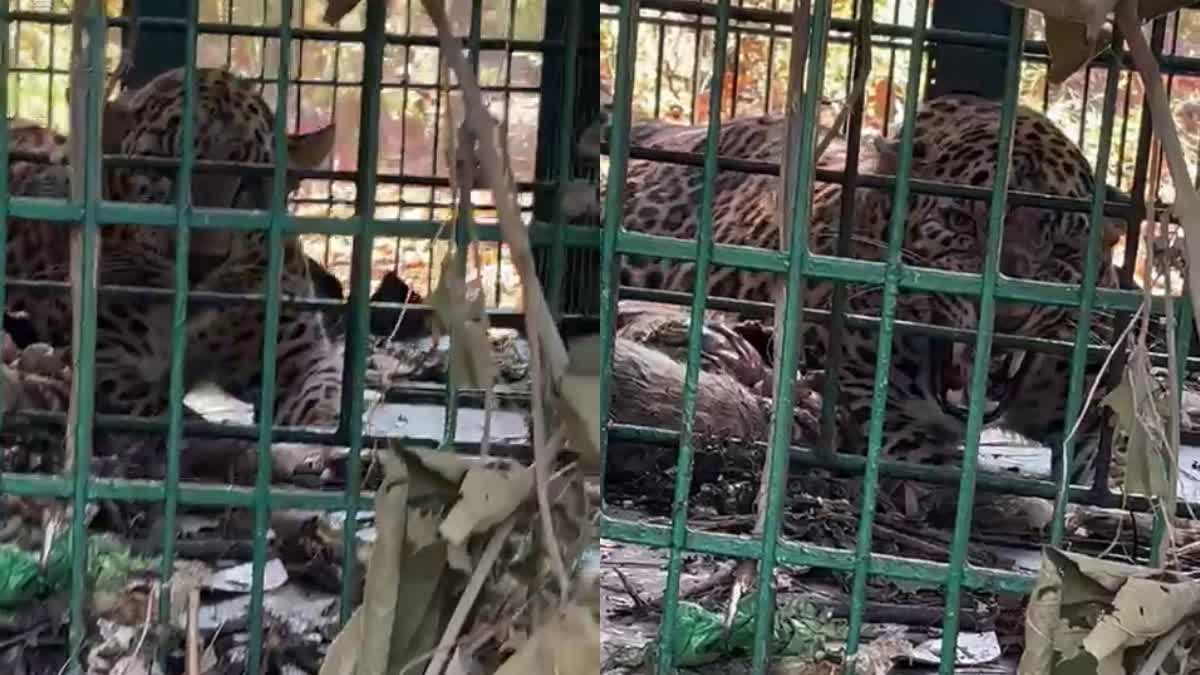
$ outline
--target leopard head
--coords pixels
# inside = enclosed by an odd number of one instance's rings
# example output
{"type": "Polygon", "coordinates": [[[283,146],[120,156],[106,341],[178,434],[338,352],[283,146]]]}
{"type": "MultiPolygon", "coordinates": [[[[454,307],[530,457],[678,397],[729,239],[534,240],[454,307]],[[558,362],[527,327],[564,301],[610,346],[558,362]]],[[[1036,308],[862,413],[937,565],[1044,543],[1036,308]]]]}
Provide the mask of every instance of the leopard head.
{"type": "MultiPolygon", "coordinates": [[[[252,84],[221,69],[198,69],[195,78],[194,107],[194,146],[197,159],[221,162],[274,165],[275,157],[273,130],[277,120],[261,95],[252,84]]],[[[164,72],[140,88],[126,92],[106,105],[103,118],[103,147],[106,154],[170,158],[181,157],[184,107],[184,70],[179,68],[164,72]]],[[[266,209],[271,205],[272,172],[223,167],[210,171],[194,171],[191,184],[192,206],[209,208],[266,209]]],[[[106,197],[115,201],[168,204],[176,200],[176,168],[147,166],[132,168],[110,168],[106,173],[106,197]]],[[[294,170],[312,170],[322,165],[331,153],[335,139],[335,128],[329,125],[308,133],[287,136],[288,191],[295,189],[300,181],[294,170]]],[[[204,270],[229,257],[237,241],[231,230],[205,228],[192,233],[192,262],[204,270]]],[[[171,247],[170,239],[161,236],[153,245],[171,247]]]]}
{"type": "MultiPolygon", "coordinates": [[[[911,177],[918,180],[991,188],[995,178],[999,144],[999,103],[958,96],[933,99],[917,117],[911,177]]],[[[1087,214],[1033,206],[1008,204],[1000,237],[999,270],[1002,277],[1073,284],[1081,283],[1089,229],[1087,214]]],[[[914,266],[981,275],[986,254],[989,226],[989,203],[963,197],[914,194],[910,197],[905,228],[906,261],[914,266]]],[[[1016,121],[1009,181],[1010,189],[1058,197],[1091,199],[1093,169],[1076,146],[1039,113],[1021,108],[1016,121]]],[[[974,338],[964,342],[930,338],[928,381],[944,411],[964,419],[970,406],[969,393],[974,357],[974,338]]],[[[994,325],[995,333],[1072,340],[1072,312],[1066,308],[1013,301],[996,301],[994,325]]],[[[984,411],[985,423],[997,420],[1030,373],[1026,350],[998,345],[993,346],[984,411]]],[[[979,297],[942,293],[928,298],[928,321],[956,329],[977,330],[979,323],[979,297]]],[[[1104,218],[1101,284],[1116,283],[1110,262],[1112,248],[1119,240],[1124,220],[1104,218]]],[[[894,141],[877,143],[876,173],[895,176],[900,146],[894,141]]],[[[890,201],[890,193],[875,198],[890,201]]],[[[879,211],[890,214],[890,204],[879,211]]]]}

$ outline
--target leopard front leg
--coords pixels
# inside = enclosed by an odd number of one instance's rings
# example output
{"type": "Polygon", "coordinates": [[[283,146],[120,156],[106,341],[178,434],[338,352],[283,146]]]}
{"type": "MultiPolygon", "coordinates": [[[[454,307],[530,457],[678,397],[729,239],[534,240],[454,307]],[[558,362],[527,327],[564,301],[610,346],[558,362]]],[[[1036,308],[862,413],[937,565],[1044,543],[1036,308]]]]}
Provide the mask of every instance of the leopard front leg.
{"type": "MultiPolygon", "coordinates": [[[[340,352],[329,337],[319,312],[281,302],[275,354],[274,423],[283,426],[333,428],[337,426],[341,401],[342,363],[340,352]]],[[[223,307],[189,322],[190,343],[189,363],[198,376],[212,380],[243,401],[257,403],[262,384],[265,308],[261,302],[223,307]]],[[[239,252],[208,273],[198,286],[209,291],[232,292],[262,292],[267,266],[266,241],[256,234],[239,240],[239,252]]],[[[314,296],[300,240],[294,237],[285,240],[283,268],[279,286],[283,298],[309,298],[314,296]]]]}
{"type": "MultiPolygon", "coordinates": [[[[281,307],[275,363],[273,422],[277,425],[331,430],[337,427],[341,399],[342,363],[338,352],[326,336],[318,313],[281,307]]],[[[259,307],[246,306],[223,313],[219,322],[211,323],[196,332],[189,348],[189,363],[198,379],[211,380],[237,399],[258,405],[263,384],[263,312],[259,307]]],[[[323,476],[334,451],[331,447],[278,442],[272,447],[275,479],[292,481],[302,475],[312,477],[323,476]]],[[[243,462],[250,464],[255,453],[253,443],[246,443],[243,462]]]]}

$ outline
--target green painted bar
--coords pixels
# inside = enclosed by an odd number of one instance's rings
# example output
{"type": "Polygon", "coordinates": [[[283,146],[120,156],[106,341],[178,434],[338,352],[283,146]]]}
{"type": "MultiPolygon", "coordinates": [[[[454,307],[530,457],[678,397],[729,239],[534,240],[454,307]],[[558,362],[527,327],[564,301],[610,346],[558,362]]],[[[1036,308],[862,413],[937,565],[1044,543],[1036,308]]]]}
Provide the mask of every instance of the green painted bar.
{"type": "MultiPolygon", "coordinates": [[[[1057,485],[1052,481],[1018,477],[1004,473],[988,472],[977,475],[976,484],[990,492],[1046,498],[1052,500],[1057,494],[1057,485]]],[[[961,482],[962,471],[951,467],[937,467],[892,460],[879,460],[880,475],[941,485],[956,485],[961,482]]],[[[865,468],[866,456],[850,454],[839,454],[824,460],[815,449],[794,446],[789,449],[789,465],[802,468],[832,468],[845,473],[861,474],[865,468]]],[[[1078,486],[1070,488],[1069,493],[1072,502],[1138,512],[1150,512],[1149,507],[1140,496],[1123,497],[1112,493],[1097,495],[1090,488],[1078,486]]],[[[611,424],[609,430],[614,437],[625,440],[659,443],[677,443],[677,432],[623,424],[611,424]]],[[[1200,503],[1180,503],[1175,514],[1181,518],[1191,518],[1200,511],[1200,503]]]]}
{"type": "MultiPolygon", "coordinates": [[[[10,68],[9,53],[9,0],[0,0],[0,36],[5,36],[0,42],[0,73],[5,79],[5,86],[0,87],[0,109],[6,113],[0,121],[0,137],[9,138],[8,121],[8,97],[7,76],[10,68]]],[[[6,167],[0,174],[0,246],[7,250],[8,230],[11,196],[9,192],[9,172],[6,167]]],[[[7,307],[7,255],[0,255],[0,308],[7,307]]],[[[5,142],[0,149],[0,166],[9,167],[9,146],[5,142]]],[[[0,393],[0,409],[4,409],[6,404],[2,390],[0,393]]],[[[4,494],[4,485],[0,482],[0,494],[4,494]]],[[[4,421],[0,418],[0,430],[4,421]]]]}
{"type": "MultiPolygon", "coordinates": [[[[1074,455],[1075,439],[1069,435],[1081,413],[1084,393],[1084,367],[1091,336],[1091,316],[1095,306],[1096,287],[1103,229],[1102,208],[1105,192],[1119,76],[1116,60],[1110,58],[1107,72],[1098,155],[1094,170],[1094,191],[1089,219],[1089,235],[1082,283],[1079,290],[1079,315],[1072,358],[1061,450],[1062,474],[1056,478],[1069,485],[1074,455]]],[[[1066,499],[1064,494],[1055,500],[1054,519],[1051,524],[1050,543],[1055,546],[1060,545],[1065,533],[1066,499]]]]}
{"type": "MultiPolygon", "coordinates": [[[[178,228],[175,233],[174,286],[175,295],[172,310],[171,347],[168,388],[168,420],[166,468],[164,486],[163,536],[160,575],[167,582],[173,577],[176,549],[176,520],[179,504],[184,389],[184,368],[187,345],[187,292],[189,288],[189,264],[191,184],[195,157],[193,152],[184,152],[176,179],[177,199],[176,203],[178,228]]],[[[181,131],[181,144],[185,149],[195,146],[195,91],[197,2],[188,3],[188,26],[185,39],[184,112],[181,131]]],[[[171,615],[171,593],[162,593],[159,599],[160,622],[165,626],[171,615]]]]}
{"type": "MultiPolygon", "coordinates": [[[[906,267],[896,274],[899,289],[937,293],[978,294],[981,282],[963,274],[941,270],[906,267]]],[[[1035,302],[1046,305],[1077,306],[1078,288],[1064,284],[1005,278],[997,281],[997,299],[1035,302]]],[[[814,254],[810,256],[806,277],[836,280],[858,283],[882,284],[884,280],[884,265],[878,262],[844,259],[814,254]]],[[[687,250],[690,244],[685,240],[641,233],[621,232],[618,238],[618,253],[633,255],[648,255],[682,261],[694,260],[687,250]]],[[[780,253],[746,247],[716,244],[712,264],[742,269],[783,273],[786,269],[786,261],[780,253]]],[[[1096,309],[1133,311],[1141,304],[1141,297],[1137,292],[1112,289],[1096,289],[1096,309]]],[[[1154,305],[1156,313],[1161,313],[1161,299],[1156,299],[1154,305]]]]}
{"type": "MultiPolygon", "coordinates": [[[[612,364],[615,343],[616,305],[618,296],[617,261],[617,247],[621,224],[622,205],[628,162],[631,104],[636,53],[637,0],[621,0],[618,19],[619,33],[617,39],[615,84],[609,142],[614,151],[610,151],[608,181],[604,207],[604,227],[602,237],[600,286],[601,364],[612,364]]],[[[600,418],[607,427],[612,392],[610,377],[600,377],[600,418]]],[[[606,429],[601,430],[601,496],[605,495],[608,435],[606,429]]]]}
{"type": "MultiPolygon", "coordinates": [[[[865,618],[866,586],[870,562],[873,526],[877,505],[880,454],[883,440],[883,423],[888,400],[889,375],[897,299],[899,290],[898,273],[902,266],[900,255],[906,232],[909,200],[909,181],[912,169],[915,121],[919,97],[913,92],[905,97],[896,180],[891,218],[889,224],[881,315],[871,413],[868,429],[867,457],[862,483],[860,515],[857,536],[846,648],[847,655],[857,654],[865,618]]],[[[908,83],[920,82],[928,8],[928,0],[918,0],[915,7],[913,35],[909,53],[908,83]]]]}
{"type": "Polygon", "coordinates": [[[87,595],[88,537],[86,519],[93,435],[97,305],[95,284],[97,256],[100,246],[99,227],[95,213],[102,190],[100,156],[101,119],[98,96],[104,89],[104,52],[105,18],[102,3],[91,2],[82,18],[85,43],[83,49],[87,64],[85,142],[83,200],[83,217],[80,223],[80,311],[73,315],[74,386],[75,390],[74,459],[71,499],[71,523],[70,527],[71,561],[69,651],[68,667],[73,674],[83,669],[79,660],[87,633],[84,605],[87,595]]]}
{"type": "MultiPolygon", "coordinates": [[[[566,32],[562,87],[560,93],[561,113],[557,148],[558,154],[554,168],[556,188],[552,213],[553,222],[564,222],[563,201],[568,181],[572,178],[571,165],[574,130],[576,87],[580,26],[580,3],[569,1],[566,5],[565,28],[566,32]]],[[[547,274],[547,299],[555,318],[561,315],[566,250],[565,227],[554,228],[547,274]]]]}
{"type": "MultiPolygon", "coordinates": [[[[831,306],[825,369],[826,373],[822,395],[820,446],[817,451],[832,458],[832,443],[836,433],[837,421],[836,412],[840,394],[840,370],[844,346],[849,289],[845,283],[834,282],[831,306]]],[[[845,177],[841,184],[843,194],[855,194],[858,182],[858,164],[862,141],[862,125],[865,100],[861,98],[854,103],[846,120],[846,154],[845,177]]],[[[852,226],[841,226],[856,222],[855,199],[843,199],[840,204],[835,252],[838,257],[851,257],[854,231],[852,226]]],[[[865,70],[869,71],[873,54],[869,45],[852,42],[849,63],[851,71],[847,73],[847,82],[852,82],[865,70]]],[[[867,33],[873,21],[874,0],[859,0],[854,6],[855,18],[859,26],[859,35],[867,33]]]]}
{"type": "Polygon", "coordinates": [[[752,673],[766,674],[770,661],[775,607],[774,571],[777,561],[784,493],[787,481],[788,455],[793,419],[794,384],[791,374],[796,372],[800,357],[800,321],[804,298],[805,278],[810,251],[809,236],[815,163],[815,130],[822,87],[828,35],[822,28],[829,20],[832,10],[830,0],[818,0],[813,6],[805,66],[807,74],[801,103],[802,111],[797,135],[788,148],[787,166],[795,168],[791,184],[784,185],[791,208],[788,252],[778,254],[788,260],[785,303],[783,315],[784,328],[778,372],[788,374],[776,378],[770,436],[771,452],[765,480],[767,488],[755,602],[755,637],[751,663],[752,673]]]}
{"type": "Polygon", "coordinates": [[[957,640],[959,633],[959,615],[964,576],[968,563],[967,553],[976,489],[980,435],[983,427],[983,412],[981,403],[986,400],[992,349],[992,338],[995,314],[995,296],[1007,209],[1007,192],[1011,170],[1026,13],[1023,9],[1011,9],[1010,14],[1010,28],[1004,80],[1005,88],[1001,110],[1001,122],[998,132],[997,164],[989,210],[977,335],[970,384],[970,401],[963,454],[962,471],[948,562],[949,574],[946,585],[940,671],[941,675],[952,675],[957,661],[957,640]]]}
{"type": "MultiPolygon", "coordinates": [[[[1183,364],[1190,351],[1191,342],[1194,332],[1193,315],[1194,311],[1186,287],[1181,294],[1173,302],[1179,309],[1176,321],[1176,345],[1177,361],[1183,364]]],[[[1159,507],[1153,510],[1154,517],[1149,565],[1161,567],[1163,559],[1163,547],[1167,540],[1168,529],[1165,514],[1159,507]]],[[[1187,375],[1186,368],[1179,368],[1177,375],[1178,395],[1175,403],[1182,411],[1182,396],[1187,375]]],[[[1178,467],[1179,457],[1177,453],[1173,460],[1178,467]]]]}
{"type": "MultiPolygon", "coordinates": [[[[455,263],[456,273],[464,278],[467,270],[468,254],[471,238],[470,225],[473,220],[473,209],[471,201],[471,186],[461,184],[458,188],[458,207],[453,230],[454,248],[458,253],[455,263]]],[[[458,390],[456,370],[462,367],[454,357],[454,351],[451,347],[449,362],[447,366],[447,406],[443,427],[443,444],[448,446],[455,442],[458,417],[458,390]]],[[[481,5],[474,1],[471,6],[470,30],[467,42],[468,46],[468,61],[474,73],[478,76],[479,64],[479,50],[481,23],[481,5]]],[[[452,344],[455,340],[455,336],[451,333],[450,340],[452,344]]],[[[458,134],[457,127],[452,129],[452,133],[458,134]]],[[[449,106],[444,114],[450,115],[449,106]]]]}
{"type": "Polygon", "coordinates": [[[358,183],[356,187],[356,213],[363,230],[355,234],[352,252],[350,303],[339,427],[346,430],[346,444],[349,448],[345,494],[347,516],[343,526],[343,568],[339,606],[339,619],[344,624],[353,613],[358,585],[357,555],[358,547],[357,532],[362,472],[363,422],[365,411],[366,367],[368,355],[370,284],[374,239],[365,226],[374,219],[379,159],[381,92],[384,51],[383,33],[386,26],[387,0],[368,0],[366,11],[366,36],[363,61],[363,97],[361,102],[358,147],[358,183]]]}
{"type": "Polygon", "coordinates": [[[660,675],[670,675],[675,672],[674,655],[678,617],[679,586],[682,569],[682,556],[686,541],[688,504],[693,467],[693,433],[697,403],[697,391],[701,362],[700,355],[703,335],[708,281],[710,276],[713,243],[713,216],[715,184],[718,173],[716,162],[720,136],[723,85],[726,65],[725,45],[728,37],[730,0],[718,0],[718,11],[710,83],[710,100],[705,148],[698,230],[694,246],[696,262],[690,320],[688,326],[688,348],[683,389],[682,428],[680,432],[671,515],[671,537],[656,660],[656,672],[660,675]]]}
{"type": "Polygon", "coordinates": [[[265,305],[262,383],[259,403],[258,441],[253,522],[252,570],[248,630],[251,637],[247,662],[247,673],[261,673],[262,654],[264,574],[268,550],[267,534],[271,508],[270,493],[273,463],[271,450],[275,408],[276,366],[280,312],[280,295],[283,239],[282,222],[287,206],[287,160],[288,154],[286,120],[289,83],[286,74],[291,72],[291,51],[293,8],[293,0],[281,0],[278,69],[283,76],[278,80],[275,106],[276,120],[274,127],[274,168],[271,196],[271,224],[267,240],[269,255],[265,283],[265,305]]]}
{"type": "MultiPolygon", "coordinates": [[[[949,570],[945,564],[914,560],[879,554],[871,554],[871,569],[875,575],[896,580],[931,585],[943,584],[949,570]]],[[[842,571],[851,571],[854,565],[854,554],[848,551],[792,542],[779,543],[777,555],[779,563],[800,567],[812,567],[842,571]]],[[[687,551],[723,557],[757,560],[761,552],[761,542],[749,537],[715,533],[707,533],[689,529],[687,533],[687,551]]],[[[656,548],[665,548],[669,545],[670,531],[666,526],[634,522],[603,516],[601,522],[601,533],[604,538],[656,548]]],[[[967,572],[964,585],[970,589],[998,591],[1010,593],[1027,593],[1032,587],[1033,577],[1002,570],[987,570],[971,568],[967,572]]]]}
{"type": "MultiPolygon", "coordinates": [[[[253,488],[220,484],[184,483],[179,486],[179,503],[193,506],[227,507],[248,508],[253,506],[255,498],[253,488]]],[[[94,478],[89,482],[88,495],[91,501],[106,499],[123,501],[160,502],[165,499],[165,487],[157,481],[104,478],[94,478]]],[[[47,475],[4,473],[0,475],[0,481],[4,486],[4,494],[22,497],[50,497],[64,499],[71,496],[74,483],[60,477],[47,475]]],[[[343,494],[293,488],[271,490],[271,502],[279,508],[307,508],[326,511],[344,510],[348,507],[343,494]]],[[[372,493],[363,493],[362,499],[373,499],[372,493]]]]}

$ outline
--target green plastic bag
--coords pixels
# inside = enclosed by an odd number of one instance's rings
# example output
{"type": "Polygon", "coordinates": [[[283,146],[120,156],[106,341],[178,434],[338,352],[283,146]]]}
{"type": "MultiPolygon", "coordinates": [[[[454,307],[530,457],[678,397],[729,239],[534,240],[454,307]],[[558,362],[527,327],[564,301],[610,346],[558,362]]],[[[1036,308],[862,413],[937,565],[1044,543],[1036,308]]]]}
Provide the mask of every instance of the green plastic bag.
{"type": "MultiPolygon", "coordinates": [[[[680,603],[676,632],[675,651],[676,664],[685,667],[702,665],[740,654],[747,654],[753,651],[755,627],[755,598],[747,597],[740,603],[727,636],[722,625],[722,616],[691,602],[680,603]]],[[[814,662],[824,659],[831,652],[839,649],[846,636],[845,621],[831,618],[828,612],[818,609],[809,603],[797,602],[782,605],[776,609],[771,648],[772,656],[791,656],[814,662]]]]}
{"type": "Polygon", "coordinates": [[[30,601],[43,596],[62,586],[69,576],[69,540],[64,536],[59,538],[52,546],[45,570],[39,565],[37,553],[27,551],[13,544],[0,545],[0,609],[12,610],[26,606],[30,601]]]}

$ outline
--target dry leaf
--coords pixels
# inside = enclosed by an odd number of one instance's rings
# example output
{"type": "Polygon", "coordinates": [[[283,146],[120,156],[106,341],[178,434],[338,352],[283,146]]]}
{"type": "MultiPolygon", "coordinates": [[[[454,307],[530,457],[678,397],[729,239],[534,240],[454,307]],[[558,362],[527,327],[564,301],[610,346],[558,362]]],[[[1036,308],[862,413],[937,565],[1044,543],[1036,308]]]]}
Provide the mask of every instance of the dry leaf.
{"type": "Polygon", "coordinates": [[[1002,0],[1010,5],[1037,11],[1044,15],[1047,22],[1054,21],[1075,23],[1086,27],[1086,40],[1093,43],[1099,35],[1109,14],[1113,12],[1118,0],[1002,0]]]}
{"type": "MultiPolygon", "coordinates": [[[[1111,32],[1105,24],[1121,0],[1001,0],[1007,4],[1039,12],[1045,17],[1046,40],[1050,55],[1050,65],[1046,76],[1051,84],[1060,84],[1107,48],[1111,42],[1111,32]]],[[[1190,5],[1187,0],[1139,0],[1138,15],[1142,23],[1190,5]]]]}
{"type": "Polygon", "coordinates": [[[915,646],[903,637],[894,637],[885,635],[878,638],[861,648],[855,656],[854,663],[854,672],[864,675],[887,675],[893,671],[896,661],[902,658],[910,658],[915,646]]]}
{"type": "Polygon", "coordinates": [[[1148,368],[1148,356],[1143,347],[1137,346],[1132,352],[1120,384],[1103,399],[1102,403],[1113,411],[1114,428],[1125,449],[1125,490],[1130,493],[1158,497],[1169,514],[1174,512],[1178,482],[1178,455],[1167,435],[1167,424],[1172,408],[1168,393],[1163,391],[1148,368]]]}
{"type": "Polygon", "coordinates": [[[471,458],[443,449],[405,448],[396,449],[419,462],[423,468],[433,473],[448,482],[458,485],[474,463],[478,462],[480,458],[471,458]]]}
{"type": "MultiPolygon", "coordinates": [[[[1044,550],[1039,577],[1031,594],[1026,617],[1025,646],[1018,668],[1019,675],[1039,675],[1052,672],[1092,672],[1101,675],[1123,675],[1137,670],[1137,663],[1125,663],[1128,649],[1154,643],[1172,633],[1181,624],[1200,611],[1200,583],[1183,575],[1162,570],[1096,559],[1048,547],[1044,550]]],[[[1146,660],[1149,649],[1132,654],[1136,660],[1146,660]]]]}
{"type": "Polygon", "coordinates": [[[402,453],[381,452],[378,456],[385,473],[383,483],[376,493],[375,513],[377,536],[367,568],[363,602],[332,644],[320,671],[320,675],[385,675],[392,673],[431,647],[436,636],[430,633],[425,624],[438,622],[446,599],[442,584],[446,565],[446,546],[438,544],[417,548],[406,544],[410,536],[411,515],[415,511],[408,507],[410,481],[415,463],[402,453]]]}
{"type": "Polygon", "coordinates": [[[360,4],[361,0],[327,0],[327,7],[322,19],[329,25],[335,25],[350,12],[360,4]]]}
{"type": "Polygon", "coordinates": [[[319,671],[318,675],[354,675],[358,655],[362,645],[363,605],[360,605],[353,613],[350,619],[332,641],[319,671]]]}
{"type": "Polygon", "coordinates": [[[544,625],[515,653],[496,671],[496,675],[591,675],[597,672],[600,655],[600,626],[594,611],[583,605],[569,605],[558,612],[549,622],[544,625]]]}
{"type": "Polygon", "coordinates": [[[1081,23],[1046,17],[1045,22],[1045,31],[1047,47],[1050,53],[1050,61],[1047,73],[1047,80],[1053,84],[1060,84],[1091,60],[1110,42],[1111,36],[1108,31],[1102,31],[1095,41],[1089,40],[1087,36],[1087,26],[1081,23]]]}
{"type": "Polygon", "coordinates": [[[389,660],[392,629],[397,617],[398,593],[402,577],[401,570],[404,553],[405,530],[407,525],[408,478],[405,461],[390,453],[380,453],[378,457],[384,468],[385,478],[376,495],[376,537],[367,571],[363,594],[362,648],[357,655],[357,673],[361,675],[385,675],[389,660]]]}
{"type": "Polygon", "coordinates": [[[439,528],[439,532],[452,545],[460,545],[475,533],[488,530],[503,521],[530,496],[534,483],[534,471],[514,461],[496,458],[487,465],[474,467],[465,475],[460,488],[460,499],[446,516],[439,528]]]}
{"type": "Polygon", "coordinates": [[[182,631],[187,629],[188,598],[192,591],[204,587],[209,581],[214,571],[208,564],[198,561],[177,560],[174,565],[169,585],[170,605],[172,611],[171,622],[176,628],[182,631]]]}
{"type": "Polygon", "coordinates": [[[434,327],[436,332],[450,335],[453,347],[451,354],[452,371],[456,385],[463,388],[480,389],[490,388],[494,380],[497,368],[487,331],[489,326],[482,294],[477,294],[468,301],[464,280],[458,272],[457,252],[444,257],[438,285],[429,299],[429,303],[434,311],[434,327]]]}
{"type": "Polygon", "coordinates": [[[574,341],[569,350],[569,363],[566,371],[560,380],[558,388],[558,412],[566,426],[569,445],[585,461],[599,464],[602,423],[600,412],[601,345],[599,336],[589,336],[574,341]]]}

